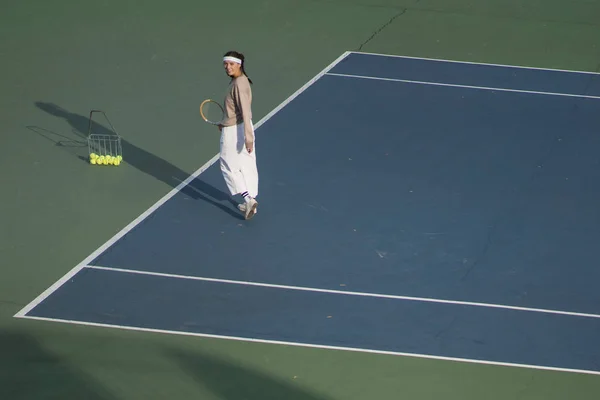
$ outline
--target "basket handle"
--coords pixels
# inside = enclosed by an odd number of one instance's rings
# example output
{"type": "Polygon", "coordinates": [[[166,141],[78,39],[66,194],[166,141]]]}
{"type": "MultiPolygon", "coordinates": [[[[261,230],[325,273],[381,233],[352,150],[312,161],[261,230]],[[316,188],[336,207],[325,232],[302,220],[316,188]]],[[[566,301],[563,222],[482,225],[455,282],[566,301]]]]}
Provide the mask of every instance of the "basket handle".
{"type": "Polygon", "coordinates": [[[92,135],[91,134],[92,124],[93,113],[102,113],[110,126],[113,132],[118,136],[119,136],[118,132],[116,130],[109,119],[105,112],[101,110],[93,109],[90,112],[89,116],[88,131],[88,136],[92,135]]]}

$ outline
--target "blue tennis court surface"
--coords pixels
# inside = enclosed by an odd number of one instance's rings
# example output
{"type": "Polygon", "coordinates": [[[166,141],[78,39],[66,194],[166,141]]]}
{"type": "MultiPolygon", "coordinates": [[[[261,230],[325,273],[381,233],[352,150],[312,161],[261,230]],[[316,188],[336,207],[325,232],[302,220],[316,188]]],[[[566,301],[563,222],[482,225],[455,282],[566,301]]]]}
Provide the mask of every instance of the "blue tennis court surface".
{"type": "Polygon", "coordinates": [[[600,239],[600,74],[476,64],[348,52],[259,125],[256,136],[260,178],[259,211],[254,220],[244,221],[228,195],[216,162],[131,225],[18,314],[22,317],[157,331],[444,358],[600,373],[600,290],[600,258],[596,249],[600,239]]]}

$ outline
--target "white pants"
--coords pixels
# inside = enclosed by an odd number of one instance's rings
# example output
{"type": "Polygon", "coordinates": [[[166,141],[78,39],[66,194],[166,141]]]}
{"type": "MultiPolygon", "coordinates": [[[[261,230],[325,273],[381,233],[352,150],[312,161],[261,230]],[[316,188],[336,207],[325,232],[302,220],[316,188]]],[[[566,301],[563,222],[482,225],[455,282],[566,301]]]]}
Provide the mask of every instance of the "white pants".
{"type": "Polygon", "coordinates": [[[245,144],[244,123],[236,125],[222,128],[220,144],[220,167],[226,184],[229,190],[231,195],[241,194],[247,191],[250,196],[255,198],[258,194],[258,173],[256,161],[256,143],[254,143],[253,150],[250,154],[247,150],[245,144]]]}

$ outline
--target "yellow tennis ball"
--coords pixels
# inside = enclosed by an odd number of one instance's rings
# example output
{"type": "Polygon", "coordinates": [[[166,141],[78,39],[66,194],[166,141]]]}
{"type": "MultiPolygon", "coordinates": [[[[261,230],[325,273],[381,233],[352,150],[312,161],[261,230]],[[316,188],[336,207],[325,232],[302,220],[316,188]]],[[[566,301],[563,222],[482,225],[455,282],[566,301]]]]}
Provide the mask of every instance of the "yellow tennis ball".
{"type": "Polygon", "coordinates": [[[96,163],[96,158],[91,158],[90,161],[91,164],[95,165],[96,163]]]}
{"type": "Polygon", "coordinates": [[[98,158],[98,155],[94,153],[91,153],[90,155],[90,159],[94,159],[98,158]]]}
{"type": "Polygon", "coordinates": [[[119,161],[123,161],[121,160],[123,159],[121,155],[117,156],[117,158],[119,161]]]}
{"type": "Polygon", "coordinates": [[[118,166],[119,164],[120,166],[121,161],[117,158],[116,160],[115,158],[114,165],[118,166]]]}

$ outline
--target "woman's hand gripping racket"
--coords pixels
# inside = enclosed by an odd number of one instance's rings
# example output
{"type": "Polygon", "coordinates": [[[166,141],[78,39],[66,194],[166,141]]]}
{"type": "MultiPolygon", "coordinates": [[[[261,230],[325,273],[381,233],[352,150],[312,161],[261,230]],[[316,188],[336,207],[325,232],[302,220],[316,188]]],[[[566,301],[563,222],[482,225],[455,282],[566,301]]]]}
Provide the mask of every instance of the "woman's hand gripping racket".
{"type": "Polygon", "coordinates": [[[200,113],[203,119],[207,122],[213,125],[220,126],[225,116],[225,112],[222,106],[217,102],[211,99],[207,99],[202,102],[200,106],[200,113]]]}

